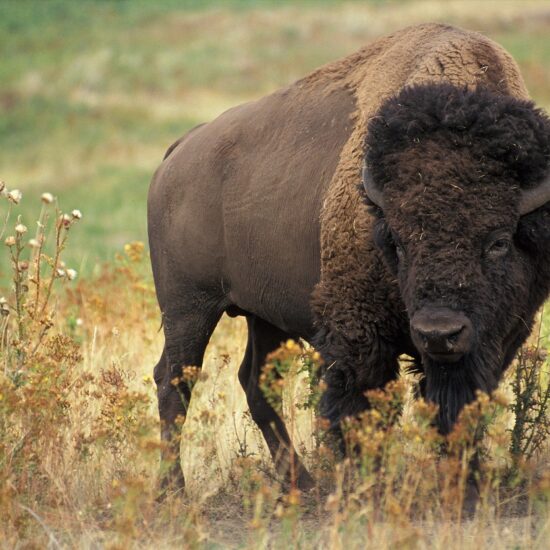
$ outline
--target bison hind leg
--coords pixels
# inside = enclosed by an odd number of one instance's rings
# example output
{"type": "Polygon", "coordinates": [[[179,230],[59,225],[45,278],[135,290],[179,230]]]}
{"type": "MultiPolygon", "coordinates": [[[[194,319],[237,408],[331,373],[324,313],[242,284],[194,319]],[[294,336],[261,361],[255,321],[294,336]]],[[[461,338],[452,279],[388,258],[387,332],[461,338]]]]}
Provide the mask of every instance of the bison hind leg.
{"type": "Polygon", "coordinates": [[[184,480],[180,460],[180,447],[181,429],[186,416],[191,396],[191,389],[197,372],[196,368],[201,368],[205,350],[209,340],[221,316],[223,308],[211,300],[201,296],[198,301],[190,297],[177,309],[163,310],[163,325],[165,337],[165,345],[161,357],[154,370],[154,377],[157,387],[158,407],[161,426],[161,437],[165,445],[161,452],[161,483],[162,493],[181,491],[184,487],[184,480]]]}
{"type": "Polygon", "coordinates": [[[284,477],[285,482],[304,490],[312,489],[314,482],[307,470],[302,464],[292,444],[286,427],[280,416],[266,398],[260,384],[260,377],[267,355],[276,349],[292,336],[253,315],[247,315],[248,339],[245,356],[239,370],[239,380],[246,394],[248,404],[252,418],[261,431],[274,461],[277,472],[284,477]]]}

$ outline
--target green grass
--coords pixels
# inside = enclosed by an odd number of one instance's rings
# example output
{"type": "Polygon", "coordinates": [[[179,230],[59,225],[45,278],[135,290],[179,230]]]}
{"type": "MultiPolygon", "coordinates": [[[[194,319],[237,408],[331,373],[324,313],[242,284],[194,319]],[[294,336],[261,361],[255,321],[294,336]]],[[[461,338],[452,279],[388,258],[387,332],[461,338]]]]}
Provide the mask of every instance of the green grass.
{"type": "Polygon", "coordinates": [[[319,65],[352,52],[375,37],[412,23],[429,20],[443,21],[480,30],[503,44],[518,59],[534,99],[547,108],[550,104],[550,19],[541,15],[548,4],[539,1],[485,2],[483,12],[469,1],[439,2],[341,2],[328,0],[276,1],[131,1],[4,1],[0,1],[0,112],[0,177],[12,188],[23,189],[27,225],[38,212],[38,196],[45,190],[57,195],[64,209],[81,208],[85,218],[73,237],[78,247],[70,261],[90,272],[98,261],[109,260],[124,241],[145,238],[145,203],[148,182],[168,146],[194,124],[211,119],[230,106],[261,96],[298,78],[319,65]]]}

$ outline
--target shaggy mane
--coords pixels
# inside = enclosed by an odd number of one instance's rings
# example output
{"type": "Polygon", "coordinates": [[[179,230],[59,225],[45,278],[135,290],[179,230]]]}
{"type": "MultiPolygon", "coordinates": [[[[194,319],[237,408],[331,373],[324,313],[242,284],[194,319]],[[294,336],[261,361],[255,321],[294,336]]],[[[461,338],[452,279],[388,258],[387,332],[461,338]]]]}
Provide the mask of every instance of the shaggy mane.
{"type": "Polygon", "coordinates": [[[383,103],[376,116],[370,120],[365,145],[367,163],[377,184],[381,186],[392,178],[393,155],[427,140],[437,141],[453,148],[468,148],[476,160],[482,164],[499,163],[496,172],[526,188],[536,186],[544,177],[550,161],[550,120],[543,110],[536,108],[533,102],[495,93],[479,86],[473,89],[461,88],[445,83],[430,83],[406,87],[396,95],[383,103]]]}

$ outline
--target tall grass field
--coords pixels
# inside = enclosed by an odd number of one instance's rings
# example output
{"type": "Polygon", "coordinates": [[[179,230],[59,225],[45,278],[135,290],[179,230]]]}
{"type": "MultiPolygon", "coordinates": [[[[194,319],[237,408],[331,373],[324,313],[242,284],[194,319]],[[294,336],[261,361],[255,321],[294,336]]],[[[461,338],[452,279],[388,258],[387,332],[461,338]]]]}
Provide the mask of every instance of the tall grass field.
{"type": "Polygon", "coordinates": [[[550,4],[543,0],[478,1],[188,0],[134,1],[0,0],[0,548],[380,548],[548,548],[550,539],[550,418],[549,359],[550,309],[543,310],[530,342],[522,349],[493,399],[482,396],[465,410],[442,455],[443,440],[432,426],[433,406],[411,400],[414,377],[406,373],[388,389],[369,395],[374,407],[360,421],[346,426],[346,438],[359,452],[342,462],[323,438],[323,426],[314,413],[319,390],[307,377],[319,364],[318,353],[300,342],[287,341],[269,360],[263,387],[283,414],[298,448],[317,483],[309,494],[282,485],[272,465],[266,445],[250,417],[236,374],[247,342],[243,319],[223,318],[211,339],[182,433],[182,464],[187,483],[186,493],[159,497],[160,441],[153,368],[162,350],[162,332],[146,244],[146,198],[149,181],[169,145],[194,125],[208,121],[234,105],[260,97],[299,78],[320,65],[351,53],[377,37],[411,24],[437,20],[479,31],[503,45],[517,59],[533,99],[550,112],[550,4]],[[467,466],[478,452],[477,498],[472,498],[467,466]],[[276,384],[268,375],[274,368],[285,374],[283,384],[276,384]],[[484,432],[482,449],[474,442],[484,432]]]}

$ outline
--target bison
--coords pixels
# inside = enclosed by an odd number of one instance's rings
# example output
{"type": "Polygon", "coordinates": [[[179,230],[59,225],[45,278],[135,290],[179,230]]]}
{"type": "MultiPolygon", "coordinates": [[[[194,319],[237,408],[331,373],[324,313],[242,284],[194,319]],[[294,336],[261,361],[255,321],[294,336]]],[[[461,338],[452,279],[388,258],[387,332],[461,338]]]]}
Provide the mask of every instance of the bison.
{"type": "MultiPolygon", "coordinates": [[[[515,61],[501,47],[479,34],[440,24],[424,24],[395,32],[265,98],[230,109],[213,121],[192,130],[171,147],[154,176],[148,197],[148,226],[152,266],[165,337],[164,351],[154,371],[166,458],[173,460],[166,482],[182,486],[176,416],[185,416],[191,392],[181,367],[200,366],[207,343],[222,314],[246,316],[249,343],[238,373],[252,416],[264,436],[279,472],[288,476],[293,448],[284,424],[257,385],[266,356],[289,337],[311,342],[324,358],[326,387],[320,409],[336,431],[341,420],[369,408],[366,390],[382,387],[399,375],[398,356],[408,353],[421,377],[420,394],[439,406],[438,424],[442,434],[450,431],[462,407],[474,398],[476,391],[492,392],[528,334],[537,311],[550,291],[550,120],[530,100],[515,61]]],[[[298,459],[295,464],[299,487],[310,487],[312,479],[298,459]]]]}

